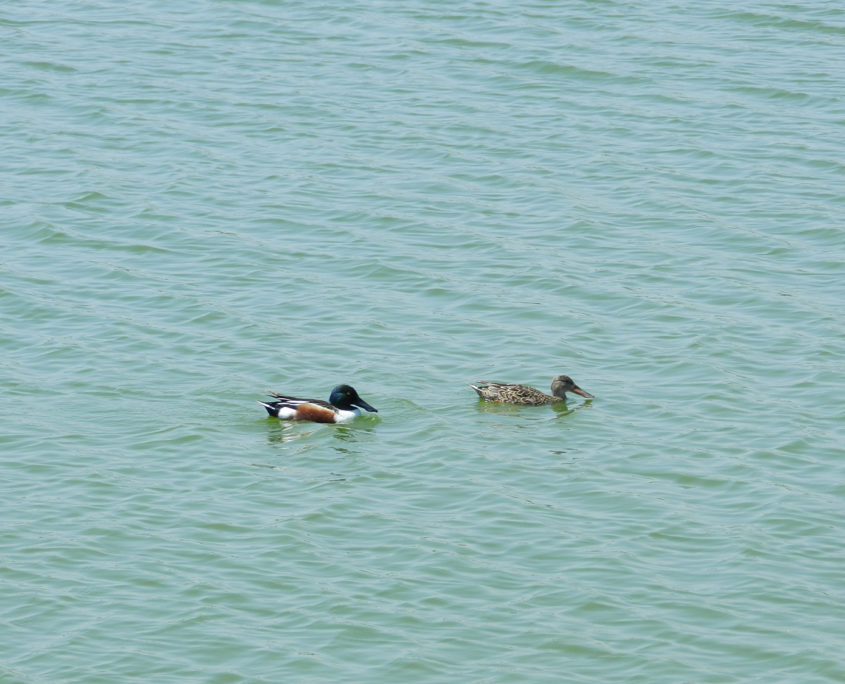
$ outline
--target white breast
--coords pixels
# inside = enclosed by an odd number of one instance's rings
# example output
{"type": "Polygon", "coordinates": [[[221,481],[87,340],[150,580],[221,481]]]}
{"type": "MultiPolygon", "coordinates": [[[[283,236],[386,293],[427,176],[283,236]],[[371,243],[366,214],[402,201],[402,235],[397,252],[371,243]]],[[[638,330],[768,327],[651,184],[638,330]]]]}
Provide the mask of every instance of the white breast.
{"type": "Polygon", "coordinates": [[[335,422],[340,423],[344,423],[348,422],[352,420],[356,417],[361,415],[360,409],[356,409],[352,410],[340,410],[337,412],[335,422]]]}

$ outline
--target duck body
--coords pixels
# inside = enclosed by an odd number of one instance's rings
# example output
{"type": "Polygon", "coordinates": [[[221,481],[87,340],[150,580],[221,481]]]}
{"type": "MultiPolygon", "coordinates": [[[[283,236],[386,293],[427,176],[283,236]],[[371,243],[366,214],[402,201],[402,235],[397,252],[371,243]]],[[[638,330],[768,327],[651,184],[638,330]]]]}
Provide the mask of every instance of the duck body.
{"type": "Polygon", "coordinates": [[[272,392],[268,393],[276,400],[267,402],[259,401],[271,417],[300,420],[323,423],[346,423],[361,415],[361,409],[371,412],[378,411],[362,399],[354,388],[346,384],[336,386],[332,391],[328,402],[320,400],[299,398],[272,392]]]}
{"type": "Polygon", "coordinates": [[[479,380],[477,385],[470,385],[483,400],[529,406],[536,406],[566,401],[566,392],[570,391],[586,398],[593,398],[593,396],[576,385],[570,377],[565,375],[561,375],[554,378],[551,385],[552,395],[547,394],[530,386],[518,384],[492,382],[479,380]]]}

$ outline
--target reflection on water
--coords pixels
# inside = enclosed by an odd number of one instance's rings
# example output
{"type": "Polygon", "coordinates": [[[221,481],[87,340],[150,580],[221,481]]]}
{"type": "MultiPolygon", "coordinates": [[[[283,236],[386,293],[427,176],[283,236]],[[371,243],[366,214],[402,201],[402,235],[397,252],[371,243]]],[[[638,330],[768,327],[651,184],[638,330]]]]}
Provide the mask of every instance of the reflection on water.
{"type": "Polygon", "coordinates": [[[294,421],[284,421],[273,418],[267,418],[265,421],[268,429],[267,438],[270,445],[276,446],[296,441],[309,436],[315,432],[318,425],[314,423],[298,423],[294,421]]]}
{"type": "MultiPolygon", "coordinates": [[[[568,404],[564,401],[542,406],[525,406],[495,402],[491,402],[479,399],[476,404],[476,409],[483,413],[503,415],[518,415],[535,418],[542,412],[548,411],[550,409],[555,412],[557,418],[569,415],[575,411],[589,407],[593,400],[589,399],[582,402],[572,402],[568,404]]],[[[541,415],[549,415],[545,413],[541,415]]]]}
{"type": "Polygon", "coordinates": [[[557,417],[567,416],[576,411],[590,408],[594,400],[592,399],[588,399],[582,402],[576,402],[574,401],[569,404],[562,402],[552,405],[552,407],[557,414],[557,417]]]}
{"type": "Polygon", "coordinates": [[[378,416],[372,417],[367,416],[356,419],[350,423],[344,424],[327,424],[269,418],[265,421],[268,429],[267,438],[269,444],[275,446],[291,443],[315,435],[319,435],[324,430],[330,430],[332,438],[346,442],[355,442],[360,440],[363,435],[372,433],[381,420],[378,416]]]}
{"type": "Polygon", "coordinates": [[[501,414],[507,415],[508,414],[515,415],[521,413],[523,410],[528,409],[541,408],[539,407],[528,407],[511,404],[508,404],[496,402],[490,402],[480,398],[478,398],[476,405],[476,409],[482,413],[501,414]]]}
{"type": "Polygon", "coordinates": [[[270,446],[276,449],[284,448],[283,463],[251,463],[254,467],[283,472],[302,482],[338,482],[347,480],[346,476],[335,471],[325,472],[326,465],[333,469],[340,459],[360,456],[363,451],[360,446],[363,437],[367,436],[367,442],[380,421],[378,417],[362,417],[349,424],[338,425],[286,420],[282,421],[272,418],[267,419],[267,441],[270,446]],[[295,442],[297,447],[291,448],[295,442]]]}
{"type": "Polygon", "coordinates": [[[363,436],[373,433],[377,424],[382,420],[378,416],[371,417],[364,417],[354,420],[350,423],[339,425],[332,425],[326,426],[332,429],[332,435],[336,439],[348,442],[355,442],[360,441],[363,436]]]}

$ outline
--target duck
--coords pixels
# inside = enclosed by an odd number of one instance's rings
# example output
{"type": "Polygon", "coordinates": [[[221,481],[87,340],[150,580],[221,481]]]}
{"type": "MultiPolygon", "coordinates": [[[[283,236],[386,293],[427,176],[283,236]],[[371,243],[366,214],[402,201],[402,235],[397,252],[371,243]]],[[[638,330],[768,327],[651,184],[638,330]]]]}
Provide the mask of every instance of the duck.
{"type": "Polygon", "coordinates": [[[568,375],[559,375],[554,378],[551,384],[551,395],[529,386],[518,384],[491,382],[480,380],[476,381],[479,385],[470,384],[480,398],[489,401],[531,406],[535,406],[566,401],[566,392],[572,392],[586,398],[593,398],[595,396],[581,389],[568,375]]]}
{"type": "Polygon", "coordinates": [[[320,400],[299,398],[268,391],[269,396],[275,397],[274,401],[258,401],[266,410],[269,416],[281,419],[291,419],[323,423],[346,423],[361,415],[361,409],[371,412],[377,413],[377,409],[372,406],[362,399],[354,388],[346,384],[337,385],[332,391],[328,402],[320,400]]]}

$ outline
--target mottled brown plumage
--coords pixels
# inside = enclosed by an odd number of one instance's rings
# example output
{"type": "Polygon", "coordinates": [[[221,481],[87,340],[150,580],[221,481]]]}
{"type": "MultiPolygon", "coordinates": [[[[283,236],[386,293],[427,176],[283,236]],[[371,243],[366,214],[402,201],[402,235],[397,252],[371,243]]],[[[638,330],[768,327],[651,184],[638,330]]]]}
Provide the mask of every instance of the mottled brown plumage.
{"type": "Polygon", "coordinates": [[[551,385],[552,394],[550,395],[529,386],[518,384],[501,383],[478,380],[479,385],[470,385],[480,397],[488,401],[534,406],[565,401],[567,390],[587,398],[594,397],[577,386],[571,378],[565,375],[561,375],[554,378],[551,385]]]}

